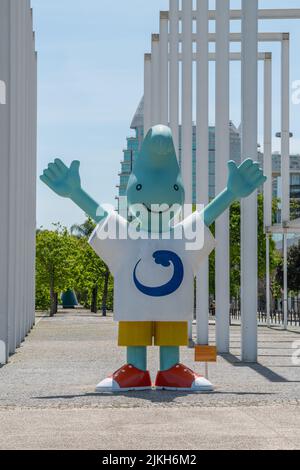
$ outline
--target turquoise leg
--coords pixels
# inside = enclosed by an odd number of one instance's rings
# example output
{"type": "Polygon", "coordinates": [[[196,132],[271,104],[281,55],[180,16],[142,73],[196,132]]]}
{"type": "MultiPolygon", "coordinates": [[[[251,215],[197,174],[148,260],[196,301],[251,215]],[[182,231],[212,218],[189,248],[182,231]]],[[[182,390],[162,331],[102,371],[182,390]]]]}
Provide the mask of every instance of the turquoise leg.
{"type": "Polygon", "coordinates": [[[138,369],[141,370],[146,371],[147,369],[147,348],[142,346],[143,347],[127,347],[127,363],[132,365],[138,369]]]}
{"type": "Polygon", "coordinates": [[[160,369],[161,371],[165,371],[171,369],[172,367],[180,362],[180,351],[179,347],[175,346],[176,347],[160,347],[160,369]]]}

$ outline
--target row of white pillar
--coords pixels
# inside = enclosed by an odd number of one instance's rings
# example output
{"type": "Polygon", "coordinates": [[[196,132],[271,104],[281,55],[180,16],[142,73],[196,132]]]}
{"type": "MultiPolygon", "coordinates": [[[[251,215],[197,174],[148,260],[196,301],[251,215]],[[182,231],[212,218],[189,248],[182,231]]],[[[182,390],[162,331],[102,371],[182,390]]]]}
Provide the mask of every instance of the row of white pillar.
{"type": "Polygon", "coordinates": [[[0,231],[0,364],[5,363],[20,345],[34,324],[35,318],[35,298],[34,293],[35,263],[36,195],[36,122],[37,70],[35,44],[32,21],[32,13],[29,0],[1,0],[0,5],[0,79],[5,85],[6,91],[5,104],[0,104],[0,216],[1,220],[0,231]]]}
{"type": "MultiPolygon", "coordinates": [[[[272,225],[272,55],[268,53],[258,53],[258,41],[268,42],[279,41],[282,46],[282,173],[284,191],[283,218],[289,221],[289,127],[289,35],[280,33],[258,33],[258,2],[243,0],[239,17],[242,21],[242,33],[230,33],[230,20],[232,13],[229,0],[217,2],[213,16],[216,21],[216,34],[209,33],[209,20],[212,16],[208,0],[197,0],[197,9],[193,11],[193,0],[183,0],[181,12],[178,0],[170,0],[169,12],[161,12],[160,23],[160,34],[152,35],[152,52],[145,55],[145,133],[154,123],[170,124],[177,152],[179,148],[179,123],[182,127],[181,142],[181,159],[183,178],[187,194],[186,203],[192,202],[192,161],[193,103],[193,62],[196,62],[196,165],[197,183],[196,187],[197,201],[208,204],[209,158],[209,60],[216,60],[216,83],[215,87],[216,105],[216,192],[222,191],[226,184],[227,172],[226,165],[230,157],[230,135],[229,124],[230,94],[230,60],[241,60],[242,68],[242,133],[242,157],[257,160],[258,60],[264,60],[264,167],[268,181],[265,187],[265,227],[272,225]],[[230,41],[241,41],[242,53],[230,53],[230,41]],[[217,43],[215,55],[208,52],[211,40],[217,43]],[[197,33],[193,32],[193,20],[197,21],[197,33]],[[196,41],[196,53],[192,46],[196,41]]],[[[241,256],[242,310],[242,359],[247,362],[256,362],[257,355],[257,193],[242,202],[241,256]]],[[[216,236],[218,243],[216,252],[216,340],[219,352],[224,353],[229,352],[230,269],[229,264],[229,211],[216,222],[216,236]]],[[[209,301],[208,261],[202,267],[197,279],[197,343],[208,344],[209,338],[208,323],[209,301]]]]}

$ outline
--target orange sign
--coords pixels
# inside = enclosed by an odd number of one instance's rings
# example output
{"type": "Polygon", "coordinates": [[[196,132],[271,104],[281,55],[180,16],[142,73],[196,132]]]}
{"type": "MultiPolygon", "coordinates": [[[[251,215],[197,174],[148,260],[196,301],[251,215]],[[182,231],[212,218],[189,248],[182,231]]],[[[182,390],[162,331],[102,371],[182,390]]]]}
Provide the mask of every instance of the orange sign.
{"type": "Polygon", "coordinates": [[[217,348],[214,346],[206,346],[196,345],[195,348],[195,361],[198,362],[217,362],[217,348]]]}

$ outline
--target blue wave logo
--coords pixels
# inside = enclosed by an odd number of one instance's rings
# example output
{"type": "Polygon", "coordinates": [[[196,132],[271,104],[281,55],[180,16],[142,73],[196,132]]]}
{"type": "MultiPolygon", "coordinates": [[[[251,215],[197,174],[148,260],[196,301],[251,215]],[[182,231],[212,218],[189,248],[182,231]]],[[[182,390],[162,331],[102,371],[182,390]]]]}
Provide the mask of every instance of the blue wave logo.
{"type": "Polygon", "coordinates": [[[141,260],[138,261],[136,265],[134,270],[133,277],[135,285],[139,291],[148,296],[155,297],[161,297],[170,295],[176,291],[181,285],[183,281],[184,275],[184,269],[183,264],[181,260],[178,255],[173,252],[169,251],[156,251],[153,255],[156,264],[161,265],[164,267],[169,267],[172,263],[174,268],[174,272],[173,276],[170,281],[165,284],[161,286],[155,287],[151,287],[141,284],[137,278],[136,272],[141,260]]]}

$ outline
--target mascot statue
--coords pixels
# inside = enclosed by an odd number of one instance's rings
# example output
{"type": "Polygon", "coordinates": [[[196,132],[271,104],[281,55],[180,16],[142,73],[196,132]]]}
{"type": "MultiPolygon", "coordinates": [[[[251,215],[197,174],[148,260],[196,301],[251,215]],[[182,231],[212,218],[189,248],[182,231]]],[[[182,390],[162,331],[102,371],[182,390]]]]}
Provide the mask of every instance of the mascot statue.
{"type": "Polygon", "coordinates": [[[248,158],[238,167],[232,160],[228,164],[228,187],[203,210],[192,212],[185,219],[181,215],[185,197],[185,191],[170,129],[159,124],[148,131],[128,183],[127,200],[131,217],[127,220],[113,211],[108,211],[101,207],[82,189],[78,161],[74,161],[69,168],[59,159],[50,164],[41,177],[42,181],[61,197],[69,198],[98,224],[89,242],[97,254],[107,263],[115,279],[114,318],[119,324],[119,346],[127,348],[127,363],[113,374],[100,382],[96,388],[97,392],[121,392],[146,390],[153,387],[147,365],[147,347],[154,345],[160,347],[160,368],[154,385],[157,390],[212,391],[213,387],[209,381],[180,362],[180,346],[188,346],[188,321],[192,320],[194,301],[194,279],[202,263],[215,247],[215,241],[209,229],[214,222],[233,202],[250,195],[267,181],[259,165],[248,158]]]}

